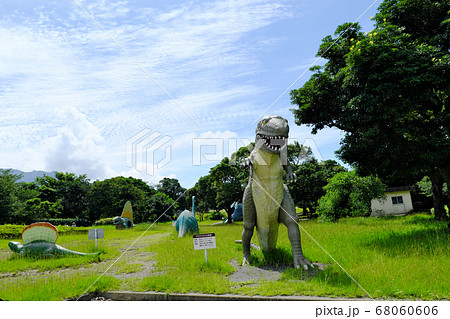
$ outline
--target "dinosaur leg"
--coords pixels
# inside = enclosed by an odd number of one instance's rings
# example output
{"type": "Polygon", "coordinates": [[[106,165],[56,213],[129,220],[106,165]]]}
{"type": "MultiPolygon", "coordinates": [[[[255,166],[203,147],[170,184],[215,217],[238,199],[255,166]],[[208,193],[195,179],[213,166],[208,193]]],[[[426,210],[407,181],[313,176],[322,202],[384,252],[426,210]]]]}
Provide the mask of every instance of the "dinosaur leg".
{"type": "Polygon", "coordinates": [[[298,225],[298,219],[295,208],[295,205],[292,198],[286,185],[283,185],[283,199],[280,210],[279,217],[279,222],[284,224],[287,228],[288,232],[288,236],[291,244],[293,257],[294,261],[294,266],[299,269],[302,265],[306,270],[308,267],[315,268],[303,255],[301,245],[301,238],[300,231],[298,225]]]}
{"type": "Polygon", "coordinates": [[[251,239],[253,235],[255,224],[256,226],[256,211],[253,199],[251,184],[250,184],[244,189],[243,204],[243,223],[244,229],[242,235],[243,257],[243,265],[247,264],[250,257],[250,253],[251,239]]]}

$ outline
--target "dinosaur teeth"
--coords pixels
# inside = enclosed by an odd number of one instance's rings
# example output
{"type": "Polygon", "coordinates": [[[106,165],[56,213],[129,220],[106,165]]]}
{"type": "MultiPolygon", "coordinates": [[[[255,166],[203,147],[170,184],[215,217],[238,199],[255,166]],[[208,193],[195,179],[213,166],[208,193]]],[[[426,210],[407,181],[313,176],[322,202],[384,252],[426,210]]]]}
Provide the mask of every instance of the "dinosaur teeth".
{"type": "Polygon", "coordinates": [[[287,142],[287,137],[279,135],[280,136],[274,136],[259,134],[260,133],[256,134],[263,140],[265,145],[270,149],[274,151],[279,151],[284,144],[285,146],[286,140],[287,142]]]}

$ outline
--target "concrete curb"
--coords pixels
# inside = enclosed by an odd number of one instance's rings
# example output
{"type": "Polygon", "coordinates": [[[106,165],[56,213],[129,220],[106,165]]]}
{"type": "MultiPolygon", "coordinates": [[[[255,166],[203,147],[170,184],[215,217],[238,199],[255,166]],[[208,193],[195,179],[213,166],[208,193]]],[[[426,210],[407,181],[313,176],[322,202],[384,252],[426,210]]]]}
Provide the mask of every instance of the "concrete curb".
{"type": "Polygon", "coordinates": [[[89,301],[96,297],[102,297],[108,300],[117,301],[357,301],[368,301],[372,299],[358,298],[353,299],[347,298],[336,298],[312,296],[248,296],[227,294],[221,295],[195,293],[189,294],[170,293],[152,292],[110,291],[112,292],[100,292],[96,294],[90,294],[84,295],[77,300],[82,301],[89,301]]]}

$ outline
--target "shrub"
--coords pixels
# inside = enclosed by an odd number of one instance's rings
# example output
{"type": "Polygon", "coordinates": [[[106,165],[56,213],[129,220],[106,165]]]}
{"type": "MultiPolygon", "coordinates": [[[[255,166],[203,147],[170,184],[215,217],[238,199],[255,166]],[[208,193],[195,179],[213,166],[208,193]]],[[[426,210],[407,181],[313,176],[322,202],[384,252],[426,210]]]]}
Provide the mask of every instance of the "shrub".
{"type": "Polygon", "coordinates": [[[89,220],[85,219],[61,218],[53,219],[42,219],[35,222],[48,222],[55,226],[62,225],[66,225],[70,226],[74,223],[75,223],[77,227],[85,227],[92,226],[92,224],[89,220]]]}
{"type": "Polygon", "coordinates": [[[211,212],[209,216],[208,215],[207,219],[212,220],[222,220],[224,218],[223,214],[219,211],[215,211],[211,212]]]}
{"type": "Polygon", "coordinates": [[[4,225],[0,225],[0,238],[7,239],[16,239],[21,237],[22,232],[25,227],[25,225],[13,225],[8,224],[4,225]]]}
{"type": "Polygon", "coordinates": [[[343,217],[352,216],[366,216],[371,214],[371,200],[377,198],[382,198],[386,187],[378,177],[370,176],[364,177],[358,176],[354,171],[337,173],[334,177],[330,179],[328,185],[324,187],[326,193],[319,201],[318,213],[321,221],[336,221],[343,217]]]}
{"type": "Polygon", "coordinates": [[[94,223],[96,226],[105,225],[113,225],[113,218],[103,218],[99,220],[94,223]]]}

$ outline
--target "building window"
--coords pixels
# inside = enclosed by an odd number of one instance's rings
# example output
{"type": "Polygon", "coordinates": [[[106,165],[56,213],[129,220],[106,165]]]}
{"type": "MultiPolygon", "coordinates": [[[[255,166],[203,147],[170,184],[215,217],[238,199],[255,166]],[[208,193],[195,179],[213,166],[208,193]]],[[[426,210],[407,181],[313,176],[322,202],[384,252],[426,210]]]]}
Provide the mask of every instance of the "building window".
{"type": "Polygon", "coordinates": [[[403,204],[404,203],[403,200],[402,196],[393,196],[392,199],[392,203],[395,205],[399,204],[403,204]]]}

